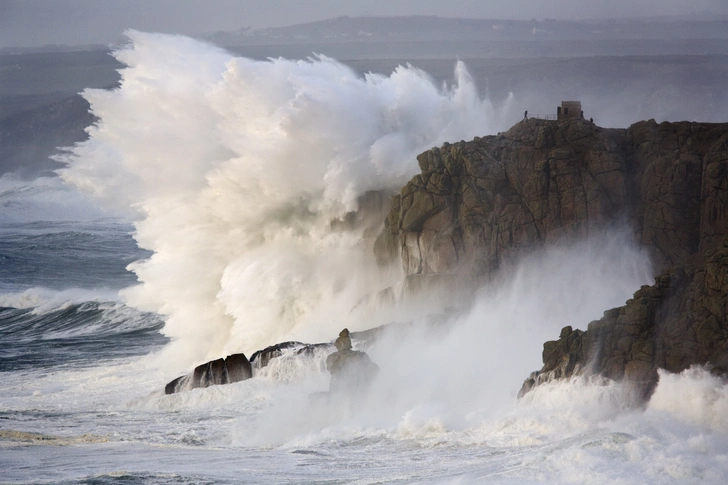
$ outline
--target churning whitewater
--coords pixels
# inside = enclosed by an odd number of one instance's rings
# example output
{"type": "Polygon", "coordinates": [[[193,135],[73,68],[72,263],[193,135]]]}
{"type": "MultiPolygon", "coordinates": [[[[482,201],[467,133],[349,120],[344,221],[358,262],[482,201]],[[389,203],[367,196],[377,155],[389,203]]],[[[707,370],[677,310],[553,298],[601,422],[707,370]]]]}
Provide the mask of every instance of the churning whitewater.
{"type": "Polygon", "coordinates": [[[387,286],[370,273],[372,263],[360,248],[361,234],[331,231],[331,221],[357,208],[358,197],[371,190],[397,191],[417,171],[416,154],[448,140],[468,138],[500,128],[499,109],[480,97],[463,63],[456,64],[454,86],[437,86],[427,74],[413,67],[399,67],[389,77],[371,73],[361,77],[344,65],[324,56],[296,62],[282,58],[259,61],[236,57],[220,49],[188,38],[130,31],[131,45],[114,53],[128,67],[122,70],[120,87],[109,91],[88,89],[84,94],[99,122],[89,129],[90,140],[73,148],[62,160],[70,165],[60,176],[112,209],[129,213],[135,218],[135,238],[141,247],[155,252],[151,258],[131,266],[141,285],[124,293],[131,305],[166,315],[165,335],[173,339],[174,366],[187,365],[236,351],[248,352],[287,338],[323,338],[341,326],[363,327],[364,321],[345,321],[358,299],[387,286]]]}
{"type": "MultiPolygon", "coordinates": [[[[646,409],[626,409],[621,385],[606,380],[578,379],[545,384],[516,401],[521,381],[539,365],[543,341],[555,338],[563,326],[582,327],[623,302],[651,278],[652,268],[644,253],[619,230],[602,240],[557,246],[531,254],[480,291],[467,307],[451,312],[446,301],[402,301],[394,309],[378,304],[374,295],[402,280],[401,269],[378,269],[371,252],[372,239],[383,219],[350,225],[350,214],[375,190],[386,199],[419,171],[416,155],[440,143],[496,133],[515,109],[510,98],[496,104],[481,98],[463,63],[455,64],[455,84],[440,86],[415,66],[398,67],[391,75],[359,74],[331,58],[249,60],[186,37],[129,31],[130,44],[114,53],[125,66],[117,88],[83,92],[98,122],[88,128],[89,139],[65,150],[60,177],[109,211],[73,221],[34,222],[33,217],[60,200],[58,181],[23,182],[3,180],[1,200],[35,199],[40,210],[13,217],[0,229],[5,279],[0,297],[0,466],[8,483],[406,483],[723,484],[728,473],[728,387],[704,369],[694,368],[679,375],[664,374],[646,409]],[[314,343],[330,341],[341,329],[364,330],[394,321],[420,322],[407,332],[391,331],[366,350],[381,371],[368,394],[356,402],[318,403],[309,396],[328,389],[329,377],[321,354],[305,359],[285,354],[245,381],[164,396],[164,383],[205,361],[293,339],[314,343]],[[426,325],[430,309],[446,320],[440,325],[426,325]],[[22,273],[31,259],[47,271],[22,273]]],[[[81,207],[82,196],[74,191],[72,207],[81,207]]]]}

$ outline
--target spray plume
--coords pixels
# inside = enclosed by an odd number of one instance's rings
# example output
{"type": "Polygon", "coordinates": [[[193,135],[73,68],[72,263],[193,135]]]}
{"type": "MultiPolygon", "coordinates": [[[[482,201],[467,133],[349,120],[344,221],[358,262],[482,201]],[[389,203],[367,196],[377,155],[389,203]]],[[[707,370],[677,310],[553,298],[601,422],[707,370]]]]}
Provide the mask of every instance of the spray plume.
{"type": "Polygon", "coordinates": [[[83,93],[99,121],[88,129],[91,139],[72,148],[62,159],[68,166],[59,175],[109,208],[132,216],[139,246],[154,251],[153,257],[130,266],[141,283],[123,294],[131,304],[166,316],[165,334],[174,340],[166,357],[174,365],[190,364],[236,351],[249,351],[286,338],[327,336],[345,324],[357,329],[381,323],[347,321],[351,308],[364,295],[384,285],[371,270],[370,256],[360,248],[361,234],[331,230],[331,220],[357,208],[357,198],[369,190],[394,191],[418,171],[415,155],[442,142],[469,138],[499,130],[500,112],[487,100],[481,99],[463,63],[456,63],[454,85],[438,87],[427,74],[411,66],[397,68],[390,76],[369,73],[362,78],[345,65],[323,56],[297,62],[280,58],[258,61],[236,57],[223,50],[185,37],[128,31],[131,44],[113,54],[128,67],[122,69],[120,86],[112,90],[88,90],[83,93]]]}

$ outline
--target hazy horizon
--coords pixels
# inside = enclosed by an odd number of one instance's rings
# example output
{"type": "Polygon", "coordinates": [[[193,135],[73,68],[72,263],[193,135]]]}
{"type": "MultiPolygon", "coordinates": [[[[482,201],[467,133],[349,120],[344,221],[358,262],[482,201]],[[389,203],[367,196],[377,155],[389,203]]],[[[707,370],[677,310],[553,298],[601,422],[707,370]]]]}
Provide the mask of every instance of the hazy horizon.
{"type": "Polygon", "coordinates": [[[404,0],[389,2],[382,0],[354,0],[346,2],[331,0],[212,0],[208,1],[198,0],[112,0],[101,2],[93,0],[0,0],[0,47],[36,47],[46,45],[68,45],[105,44],[118,42],[126,29],[195,35],[223,31],[237,31],[245,28],[258,29],[293,25],[345,16],[356,17],[437,16],[446,18],[510,19],[521,20],[548,18],[564,20],[653,17],[704,14],[728,15],[728,3],[724,0],[697,0],[689,3],[675,0],[616,0],[609,2],[598,0],[554,0],[547,2],[537,0],[505,1],[452,0],[445,5],[436,0],[404,0]]]}

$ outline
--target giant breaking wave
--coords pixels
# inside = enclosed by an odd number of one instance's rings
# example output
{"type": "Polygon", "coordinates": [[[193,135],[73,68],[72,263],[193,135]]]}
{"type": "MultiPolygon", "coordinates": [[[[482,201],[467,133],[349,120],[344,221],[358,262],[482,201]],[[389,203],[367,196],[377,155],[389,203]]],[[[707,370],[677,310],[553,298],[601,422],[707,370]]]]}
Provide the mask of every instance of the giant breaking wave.
{"type": "Polygon", "coordinates": [[[185,37],[129,31],[130,45],[113,53],[124,65],[119,86],[111,90],[88,90],[83,93],[99,122],[88,129],[91,139],[70,149],[61,159],[69,165],[60,175],[111,209],[134,217],[138,245],[155,252],[151,259],[131,265],[141,284],[124,292],[131,305],[167,316],[164,333],[172,338],[177,366],[243,350],[247,352],[285,338],[320,338],[345,325],[360,328],[350,310],[362,296],[383,287],[378,275],[372,275],[370,256],[360,249],[361,234],[331,230],[331,220],[357,208],[357,198],[369,190],[396,190],[418,171],[415,155],[446,140],[465,139],[500,128],[501,113],[509,107],[508,99],[499,108],[480,96],[463,63],[456,63],[454,86],[439,86],[424,72],[411,66],[397,68],[390,76],[369,73],[362,77],[346,66],[322,55],[298,62],[280,58],[258,61],[234,56],[223,50],[185,37]]]}

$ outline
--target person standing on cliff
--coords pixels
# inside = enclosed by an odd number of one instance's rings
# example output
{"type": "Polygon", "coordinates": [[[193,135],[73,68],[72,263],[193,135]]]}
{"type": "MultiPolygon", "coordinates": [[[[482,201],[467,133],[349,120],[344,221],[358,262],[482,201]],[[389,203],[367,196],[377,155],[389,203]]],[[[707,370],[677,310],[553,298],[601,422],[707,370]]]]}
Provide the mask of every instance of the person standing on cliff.
{"type": "Polygon", "coordinates": [[[524,119],[527,120],[528,120],[528,113],[527,109],[524,113],[524,119]]]}

